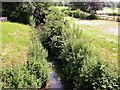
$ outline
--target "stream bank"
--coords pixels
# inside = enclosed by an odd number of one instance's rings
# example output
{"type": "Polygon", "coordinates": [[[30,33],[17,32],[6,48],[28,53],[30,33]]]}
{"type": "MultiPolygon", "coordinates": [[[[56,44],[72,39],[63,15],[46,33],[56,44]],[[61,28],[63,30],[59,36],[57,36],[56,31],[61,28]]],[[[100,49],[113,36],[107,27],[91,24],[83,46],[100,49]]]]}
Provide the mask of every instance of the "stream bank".
{"type": "Polygon", "coordinates": [[[74,88],[72,82],[70,82],[66,80],[65,79],[63,74],[62,73],[62,69],[61,64],[58,60],[54,60],[54,57],[50,56],[49,58],[49,55],[47,59],[49,64],[49,65],[51,69],[50,78],[50,84],[49,89],[52,90],[57,90],[55,89],[64,90],[72,90],[74,88]]]}

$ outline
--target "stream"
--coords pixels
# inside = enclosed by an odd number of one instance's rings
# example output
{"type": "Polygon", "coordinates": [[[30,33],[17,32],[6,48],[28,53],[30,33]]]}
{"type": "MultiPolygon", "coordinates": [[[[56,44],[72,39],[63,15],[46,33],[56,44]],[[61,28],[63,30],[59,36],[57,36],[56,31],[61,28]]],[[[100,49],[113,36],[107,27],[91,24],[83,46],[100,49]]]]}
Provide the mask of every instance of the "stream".
{"type": "Polygon", "coordinates": [[[53,62],[49,62],[49,65],[52,69],[50,75],[50,81],[51,81],[49,89],[53,90],[57,88],[59,88],[59,90],[65,90],[62,88],[64,88],[59,75],[57,73],[55,69],[55,66],[53,62]]]}

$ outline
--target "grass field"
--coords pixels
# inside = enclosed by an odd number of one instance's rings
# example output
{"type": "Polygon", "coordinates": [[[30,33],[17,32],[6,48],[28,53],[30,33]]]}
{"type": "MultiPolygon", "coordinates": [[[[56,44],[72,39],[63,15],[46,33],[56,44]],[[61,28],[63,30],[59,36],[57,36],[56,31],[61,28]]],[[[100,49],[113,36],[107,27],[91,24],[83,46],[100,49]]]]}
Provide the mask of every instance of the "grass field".
{"type": "MultiPolygon", "coordinates": [[[[104,7],[106,8],[103,8],[102,13],[113,13],[113,9],[108,7],[104,7]]],[[[119,13],[120,8],[115,8],[114,13],[120,14],[120,11],[119,13]]],[[[100,13],[101,11],[102,10],[98,10],[97,13],[100,13]]]]}
{"type": "MultiPolygon", "coordinates": [[[[93,52],[101,54],[101,56],[103,56],[106,62],[107,60],[110,64],[112,66],[116,68],[118,68],[118,36],[112,35],[104,32],[98,29],[102,29],[100,28],[105,26],[103,25],[104,26],[100,25],[99,26],[97,25],[98,26],[92,25],[94,26],[82,24],[73,23],[75,22],[73,21],[77,19],[68,17],[67,19],[68,19],[70,23],[77,27],[79,27],[80,30],[82,30],[82,36],[88,40],[89,41],[91,41],[92,49],[93,47],[93,52]]],[[[104,21],[103,22],[104,24],[104,21]]],[[[110,25],[109,26],[110,28],[110,25]]]]}
{"type": "Polygon", "coordinates": [[[3,54],[1,54],[2,58],[2,65],[3,67],[7,66],[16,65],[20,65],[26,62],[27,58],[28,49],[30,44],[30,33],[29,35],[30,28],[29,26],[21,24],[8,22],[0,22],[0,23],[2,30],[2,37],[0,37],[0,38],[2,41],[2,48],[0,48],[0,52],[3,54]]]}

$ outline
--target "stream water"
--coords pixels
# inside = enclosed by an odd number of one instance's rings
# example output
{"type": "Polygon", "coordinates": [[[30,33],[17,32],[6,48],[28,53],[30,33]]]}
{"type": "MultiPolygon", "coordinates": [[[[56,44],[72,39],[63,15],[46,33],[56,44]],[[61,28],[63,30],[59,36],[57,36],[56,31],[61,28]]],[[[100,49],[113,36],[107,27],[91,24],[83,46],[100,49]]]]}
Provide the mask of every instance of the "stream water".
{"type": "Polygon", "coordinates": [[[52,63],[54,62],[50,62],[49,64],[52,70],[51,69],[50,78],[51,83],[50,84],[49,89],[54,90],[55,89],[64,90],[64,88],[59,75],[57,73],[54,66],[56,66],[52,63]]]}

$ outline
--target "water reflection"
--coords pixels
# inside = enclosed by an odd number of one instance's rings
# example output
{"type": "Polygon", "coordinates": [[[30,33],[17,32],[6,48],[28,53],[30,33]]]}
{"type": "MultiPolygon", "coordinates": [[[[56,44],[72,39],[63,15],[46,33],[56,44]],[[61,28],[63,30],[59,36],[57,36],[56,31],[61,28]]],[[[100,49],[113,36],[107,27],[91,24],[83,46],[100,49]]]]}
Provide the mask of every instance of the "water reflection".
{"type": "Polygon", "coordinates": [[[59,90],[64,90],[63,87],[62,83],[61,82],[60,76],[55,72],[55,68],[53,62],[50,62],[49,65],[50,66],[52,70],[50,74],[50,79],[51,83],[50,84],[49,89],[53,90],[57,88],[59,88],[59,90]]]}
{"type": "Polygon", "coordinates": [[[50,74],[50,80],[52,81],[50,87],[48,87],[52,89],[52,90],[56,88],[60,88],[58,89],[63,90],[63,85],[62,85],[60,77],[56,74],[54,70],[52,70],[52,72],[50,74]]]}

